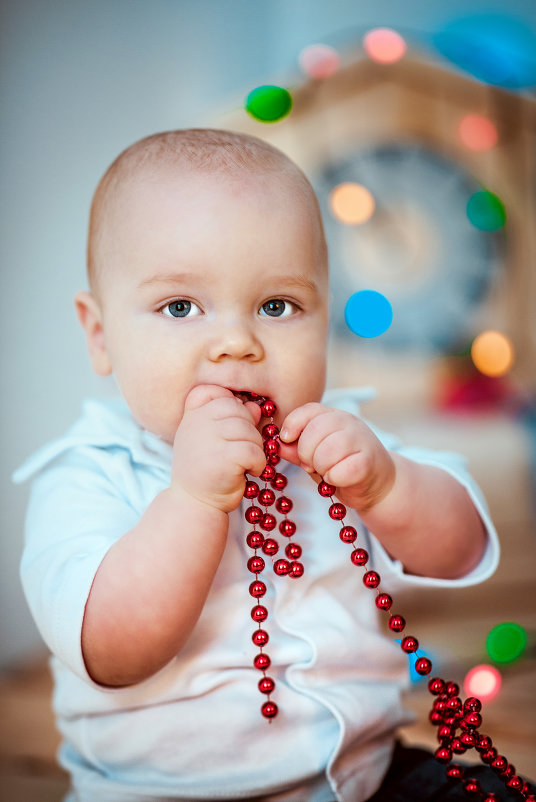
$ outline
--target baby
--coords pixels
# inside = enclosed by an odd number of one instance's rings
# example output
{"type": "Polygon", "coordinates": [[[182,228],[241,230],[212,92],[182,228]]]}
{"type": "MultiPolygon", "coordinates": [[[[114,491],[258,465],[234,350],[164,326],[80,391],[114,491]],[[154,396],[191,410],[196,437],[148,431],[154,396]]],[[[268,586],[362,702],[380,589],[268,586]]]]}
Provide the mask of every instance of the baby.
{"type": "MultiPolygon", "coordinates": [[[[393,438],[375,431],[358,416],[359,391],[331,392],[330,405],[324,404],[328,318],[328,256],[318,204],[307,178],[285,155],[254,137],[221,131],[184,130],[150,136],[122,152],[97,187],[91,211],[88,254],[89,292],[79,292],[74,299],[94,370],[102,376],[113,373],[124,402],[86,402],[82,418],[59,440],[37,453],[17,474],[18,481],[36,473],[28,514],[21,576],[32,612],[53,655],[56,716],[64,740],[59,757],[74,781],[70,799],[85,802],[243,799],[320,802],[392,799],[414,769],[414,752],[398,747],[392,764],[396,728],[408,720],[398,700],[406,675],[406,659],[393,639],[382,634],[372,591],[365,588],[314,484],[324,478],[347,509],[346,523],[355,526],[386,591],[404,586],[465,585],[482,581],[495,570],[497,539],[478,491],[456,455],[401,448],[393,438]],[[297,580],[263,572],[277,715],[269,723],[260,716],[248,587],[254,578],[247,568],[245,474],[258,478],[266,466],[258,396],[275,400],[281,460],[276,469],[287,477],[305,573],[297,580]]],[[[401,799],[424,799],[445,781],[444,770],[424,752],[417,763],[438,766],[437,786],[421,781],[401,799]]]]}

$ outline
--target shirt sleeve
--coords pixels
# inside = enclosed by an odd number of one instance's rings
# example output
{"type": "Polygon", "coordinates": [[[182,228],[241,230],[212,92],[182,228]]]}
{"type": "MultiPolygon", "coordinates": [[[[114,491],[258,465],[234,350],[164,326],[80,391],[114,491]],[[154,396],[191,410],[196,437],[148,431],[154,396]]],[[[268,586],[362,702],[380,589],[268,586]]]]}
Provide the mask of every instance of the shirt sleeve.
{"type": "Polygon", "coordinates": [[[403,585],[411,584],[432,587],[463,587],[477,584],[486,580],[494,573],[499,563],[500,549],[497,533],[490,516],[486,501],[480,488],[468,472],[466,459],[461,455],[453,452],[439,451],[417,447],[403,446],[396,436],[382,432],[368,422],[367,423],[386,448],[418,463],[430,465],[444,470],[464,486],[481,518],[487,533],[486,546],[483,554],[477,566],[464,576],[454,579],[431,578],[406,573],[401,562],[392,559],[379,542],[375,540],[375,557],[379,570],[386,570],[393,579],[403,585]]]}
{"type": "Polygon", "coordinates": [[[54,655],[85,681],[94,684],[86,671],[81,648],[81,631],[85,607],[96,572],[108,549],[139,520],[139,514],[108,478],[96,449],[86,448],[79,451],[69,450],[47,466],[33,481],[25,524],[25,542],[21,564],[21,581],[32,615],[45,642],[54,655]]]}

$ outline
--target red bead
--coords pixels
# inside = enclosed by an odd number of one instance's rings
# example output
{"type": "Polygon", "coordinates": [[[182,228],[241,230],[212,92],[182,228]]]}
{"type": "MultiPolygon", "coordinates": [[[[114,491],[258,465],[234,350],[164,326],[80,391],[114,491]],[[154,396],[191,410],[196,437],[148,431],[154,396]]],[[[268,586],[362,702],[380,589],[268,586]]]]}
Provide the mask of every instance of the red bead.
{"type": "Polygon", "coordinates": [[[248,522],[252,524],[257,523],[261,520],[263,516],[263,512],[261,508],[253,505],[247,508],[245,512],[245,517],[248,522]]]}
{"type": "Polygon", "coordinates": [[[491,767],[496,773],[501,774],[505,771],[508,765],[507,759],[502,755],[498,755],[491,763],[491,767]]]}
{"type": "Polygon", "coordinates": [[[298,578],[302,576],[304,572],[304,567],[302,563],[297,561],[291,561],[291,569],[288,575],[292,578],[298,578]]]}
{"type": "Polygon", "coordinates": [[[244,493],[244,498],[251,499],[257,497],[259,491],[259,487],[256,482],[252,481],[246,481],[244,493]]]}
{"type": "Polygon", "coordinates": [[[275,455],[279,454],[280,447],[278,441],[272,438],[270,438],[264,442],[264,451],[267,456],[275,455]]]}
{"type": "Polygon", "coordinates": [[[467,793],[476,795],[480,795],[482,790],[479,781],[473,778],[469,778],[471,779],[466,780],[464,784],[464,788],[467,793]]]}
{"type": "Polygon", "coordinates": [[[391,631],[397,632],[401,632],[404,630],[406,623],[405,619],[399,615],[392,615],[389,620],[388,625],[391,631]]]}
{"type": "Polygon", "coordinates": [[[261,520],[260,525],[264,530],[268,531],[272,531],[277,525],[277,521],[274,515],[269,513],[264,513],[261,520]]]}
{"type": "Polygon", "coordinates": [[[255,549],[260,548],[264,540],[264,536],[261,532],[253,530],[249,533],[246,538],[246,542],[249,547],[255,549]]]}
{"type": "Polygon", "coordinates": [[[505,770],[501,776],[502,780],[504,781],[508,780],[516,774],[515,766],[513,764],[509,763],[506,770],[505,770]]]}
{"type": "Polygon", "coordinates": [[[302,554],[302,550],[301,546],[296,543],[288,543],[285,549],[285,553],[287,557],[291,560],[296,560],[300,558],[302,554]]]}
{"type": "Polygon", "coordinates": [[[274,491],[268,488],[264,488],[266,489],[261,490],[258,495],[258,499],[259,503],[266,507],[272,505],[275,500],[275,495],[274,491]]]}
{"type": "Polygon", "coordinates": [[[352,543],[356,540],[357,536],[357,530],[352,526],[343,526],[340,530],[339,536],[342,542],[348,543],[352,543]]]}
{"type": "Polygon", "coordinates": [[[441,713],[437,711],[431,711],[429,715],[429,719],[431,723],[435,726],[443,722],[443,717],[441,713]]]}
{"type": "Polygon", "coordinates": [[[336,492],[336,487],[324,481],[321,481],[318,486],[318,491],[322,497],[330,497],[336,492]]]}
{"type": "Polygon", "coordinates": [[[255,656],[253,663],[255,668],[262,671],[266,670],[271,664],[271,660],[269,656],[265,653],[261,652],[255,656]]]}
{"type": "Polygon", "coordinates": [[[279,549],[279,545],[275,539],[271,538],[267,538],[264,542],[262,546],[263,552],[269,556],[273,556],[277,553],[279,549]]]}
{"type": "Polygon", "coordinates": [[[431,678],[428,683],[428,688],[431,694],[436,695],[443,693],[445,685],[444,682],[441,678],[435,677],[437,678],[431,678]]]}
{"type": "Polygon", "coordinates": [[[263,621],[267,618],[268,614],[267,608],[261,605],[257,605],[251,609],[251,617],[257,624],[263,621]]]}
{"type": "Polygon", "coordinates": [[[463,720],[468,728],[472,730],[478,728],[482,723],[482,717],[479,713],[475,712],[470,712],[465,715],[463,720]]]}
{"type": "Polygon", "coordinates": [[[448,696],[458,696],[459,694],[460,689],[458,684],[454,682],[448,682],[447,684],[446,682],[445,692],[446,692],[448,696]]]}
{"type": "Polygon", "coordinates": [[[345,517],[347,512],[346,507],[341,503],[337,502],[332,504],[329,508],[329,515],[332,519],[337,520],[341,520],[345,517]]]}
{"type": "Polygon", "coordinates": [[[363,566],[368,562],[369,556],[368,552],[365,549],[359,548],[351,552],[350,558],[354,565],[363,566]]]}
{"type": "Polygon", "coordinates": [[[465,712],[480,712],[482,708],[482,705],[479,699],[475,697],[470,697],[465,700],[463,707],[465,712]]]}
{"type": "Polygon", "coordinates": [[[412,653],[417,651],[419,645],[417,639],[413,636],[405,636],[401,642],[401,646],[402,650],[406,653],[412,653]]]}
{"type": "Polygon", "coordinates": [[[269,423],[264,426],[262,430],[262,434],[263,438],[268,439],[272,439],[276,437],[279,433],[279,428],[273,423],[269,423]]]}
{"type": "Polygon", "coordinates": [[[391,596],[386,593],[381,593],[375,598],[375,603],[378,609],[384,610],[386,611],[390,609],[393,601],[391,596]]]}
{"type": "Polygon", "coordinates": [[[481,760],[488,765],[492,763],[497,756],[497,751],[494,746],[489,749],[481,754],[481,760]]]}
{"type": "Polygon", "coordinates": [[[269,640],[269,636],[267,632],[262,629],[258,629],[253,633],[252,638],[253,643],[257,646],[260,647],[264,646],[269,640]]]}
{"type": "Polygon", "coordinates": [[[440,747],[435,751],[434,755],[437,760],[442,763],[448,763],[452,758],[452,752],[449,748],[445,747],[440,747]]]}
{"type": "Polygon", "coordinates": [[[489,736],[485,735],[480,735],[478,743],[476,747],[478,751],[482,753],[487,751],[492,748],[493,745],[492,740],[489,736]]]}
{"type": "Polygon", "coordinates": [[[485,797],[483,798],[483,802],[500,802],[500,800],[498,796],[494,793],[487,793],[485,797]]]}
{"type": "Polygon", "coordinates": [[[267,458],[268,462],[273,466],[277,465],[280,461],[280,456],[277,454],[269,454],[267,458]]]}
{"type": "Polygon", "coordinates": [[[464,768],[458,764],[454,763],[447,767],[446,771],[446,775],[449,779],[458,780],[462,779],[464,776],[464,768]]]}
{"type": "Polygon", "coordinates": [[[275,403],[271,400],[267,398],[261,406],[261,410],[262,414],[266,417],[272,417],[277,412],[277,407],[275,403]]]}
{"type": "Polygon", "coordinates": [[[270,694],[274,690],[275,686],[275,682],[272,678],[268,677],[264,677],[259,680],[258,684],[258,688],[260,692],[266,694],[270,694]]]}
{"type": "Polygon", "coordinates": [[[465,747],[470,748],[474,748],[478,741],[478,737],[472,732],[465,732],[460,736],[460,740],[465,747]]]}
{"type": "Polygon", "coordinates": [[[419,657],[416,661],[414,666],[415,670],[419,675],[424,676],[429,674],[432,668],[432,662],[428,658],[424,657],[419,657]]]}
{"type": "Polygon", "coordinates": [[[457,754],[462,754],[466,752],[468,747],[458,738],[454,738],[451,743],[451,749],[457,754]]]}
{"type": "Polygon", "coordinates": [[[437,737],[440,742],[444,740],[446,741],[450,741],[454,734],[454,728],[450,725],[443,724],[438,728],[437,737]]]}
{"type": "Polygon", "coordinates": [[[281,496],[276,502],[276,509],[282,514],[286,514],[291,511],[293,506],[293,502],[285,496],[281,496]]]}
{"type": "Polygon", "coordinates": [[[272,480],[272,487],[278,490],[283,490],[286,486],[288,482],[287,478],[281,473],[277,473],[272,480]]]}
{"type": "Polygon", "coordinates": [[[265,562],[263,558],[259,556],[253,556],[248,560],[247,565],[249,571],[256,574],[262,572],[265,566],[265,562]]]}
{"type": "Polygon", "coordinates": [[[507,787],[516,790],[521,790],[523,787],[523,782],[522,778],[517,775],[515,775],[510,778],[506,784],[507,787]]]}
{"type": "Polygon", "coordinates": [[[279,532],[283,535],[287,537],[291,537],[296,531],[296,525],[292,520],[287,519],[280,522],[279,528],[279,532]]]}
{"type": "Polygon", "coordinates": [[[462,709],[462,700],[458,697],[449,697],[446,703],[446,708],[451,711],[458,711],[462,709]]]}
{"type": "Polygon", "coordinates": [[[363,582],[365,586],[371,589],[377,588],[380,583],[380,575],[376,572],[371,570],[366,572],[363,576],[363,582]]]}
{"type": "Polygon", "coordinates": [[[266,482],[273,480],[276,475],[276,471],[272,464],[268,463],[265,467],[263,471],[260,476],[260,479],[266,482]]]}
{"type": "Polygon", "coordinates": [[[249,587],[249,591],[250,595],[254,597],[259,598],[265,595],[266,591],[266,585],[261,581],[257,580],[252,582],[249,587]]]}
{"type": "Polygon", "coordinates": [[[268,701],[263,704],[261,708],[261,712],[264,717],[269,719],[273,718],[277,715],[278,711],[278,707],[273,701],[268,701]]]}
{"type": "Polygon", "coordinates": [[[438,698],[434,700],[433,705],[433,710],[444,713],[446,709],[446,702],[443,698],[438,698]]]}
{"type": "Polygon", "coordinates": [[[285,559],[280,559],[275,562],[273,567],[274,571],[277,575],[282,576],[286,575],[290,572],[291,568],[290,563],[285,559]]]}

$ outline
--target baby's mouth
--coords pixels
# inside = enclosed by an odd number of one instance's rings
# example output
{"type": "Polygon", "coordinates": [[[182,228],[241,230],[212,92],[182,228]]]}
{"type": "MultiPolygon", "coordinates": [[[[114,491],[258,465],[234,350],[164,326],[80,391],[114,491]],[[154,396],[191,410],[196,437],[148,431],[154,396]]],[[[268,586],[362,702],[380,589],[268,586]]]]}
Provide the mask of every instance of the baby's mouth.
{"type": "Polygon", "coordinates": [[[260,407],[266,400],[266,396],[263,396],[251,391],[247,390],[237,390],[229,388],[235,397],[239,399],[242,403],[251,402],[257,403],[260,407]]]}

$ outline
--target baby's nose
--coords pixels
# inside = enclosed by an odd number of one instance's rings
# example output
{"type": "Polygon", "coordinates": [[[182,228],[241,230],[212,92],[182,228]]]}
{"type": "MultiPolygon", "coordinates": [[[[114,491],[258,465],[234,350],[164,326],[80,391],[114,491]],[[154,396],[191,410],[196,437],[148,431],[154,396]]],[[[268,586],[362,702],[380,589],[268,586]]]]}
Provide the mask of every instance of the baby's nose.
{"type": "Polygon", "coordinates": [[[224,359],[246,359],[254,362],[262,359],[264,352],[263,345],[251,327],[243,321],[237,320],[219,326],[212,339],[209,346],[209,358],[213,361],[220,361],[224,359]]]}

